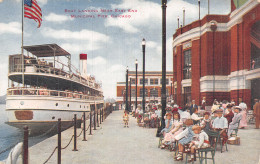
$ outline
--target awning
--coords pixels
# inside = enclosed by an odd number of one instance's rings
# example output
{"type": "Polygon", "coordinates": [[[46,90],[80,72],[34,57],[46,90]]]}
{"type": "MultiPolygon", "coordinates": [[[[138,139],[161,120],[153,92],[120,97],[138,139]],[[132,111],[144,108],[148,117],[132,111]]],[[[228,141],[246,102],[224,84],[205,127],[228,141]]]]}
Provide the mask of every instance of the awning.
{"type": "Polygon", "coordinates": [[[43,44],[45,45],[41,45],[25,46],[23,47],[25,50],[38,57],[44,57],[61,56],[70,56],[70,53],[69,53],[65,50],[56,44],[43,44]],[[55,51],[55,56],[54,54],[55,51]]]}

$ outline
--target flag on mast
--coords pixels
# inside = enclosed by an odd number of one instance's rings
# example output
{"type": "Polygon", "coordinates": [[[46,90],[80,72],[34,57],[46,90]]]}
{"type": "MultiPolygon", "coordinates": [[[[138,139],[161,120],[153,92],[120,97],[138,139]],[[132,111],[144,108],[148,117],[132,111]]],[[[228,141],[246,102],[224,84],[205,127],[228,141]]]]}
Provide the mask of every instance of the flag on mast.
{"type": "Polygon", "coordinates": [[[35,0],[24,0],[24,17],[31,19],[34,19],[38,24],[38,29],[41,25],[42,19],[42,13],[41,9],[37,3],[37,1],[35,0]]]}

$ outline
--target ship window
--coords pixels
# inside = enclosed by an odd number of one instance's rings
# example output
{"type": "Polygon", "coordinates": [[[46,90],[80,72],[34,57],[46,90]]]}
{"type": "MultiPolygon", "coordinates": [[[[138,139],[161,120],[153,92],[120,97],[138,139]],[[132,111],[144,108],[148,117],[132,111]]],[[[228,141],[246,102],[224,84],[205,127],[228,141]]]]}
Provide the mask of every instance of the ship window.
{"type": "Polygon", "coordinates": [[[69,107],[69,104],[67,104],[67,107],[69,107]]]}
{"type": "Polygon", "coordinates": [[[58,106],[58,103],[54,104],[57,106],[58,106]]]}
{"type": "Polygon", "coordinates": [[[81,104],[80,107],[81,109],[81,104]]]}

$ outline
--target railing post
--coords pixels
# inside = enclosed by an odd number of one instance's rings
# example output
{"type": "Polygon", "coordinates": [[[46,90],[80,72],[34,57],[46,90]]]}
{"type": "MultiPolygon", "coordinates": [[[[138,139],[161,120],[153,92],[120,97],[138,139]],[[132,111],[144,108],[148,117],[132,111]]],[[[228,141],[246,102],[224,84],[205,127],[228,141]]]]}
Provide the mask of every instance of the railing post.
{"type": "Polygon", "coordinates": [[[28,152],[29,154],[28,149],[28,126],[25,126],[24,128],[24,132],[23,147],[23,164],[28,164],[28,152]]]}
{"type": "Polygon", "coordinates": [[[92,135],[92,111],[90,109],[90,126],[89,124],[90,128],[89,126],[90,130],[89,135],[92,135]]]}
{"type": "Polygon", "coordinates": [[[59,117],[58,122],[58,155],[57,153],[58,159],[58,164],[61,164],[61,120],[59,117]]]}
{"type": "Polygon", "coordinates": [[[84,111],[83,113],[83,141],[87,141],[86,138],[86,116],[84,111]]]}
{"type": "Polygon", "coordinates": [[[96,130],[96,112],[94,108],[94,116],[93,119],[94,117],[93,123],[94,121],[94,130],[96,130]]]}
{"type": "Polygon", "coordinates": [[[71,151],[78,151],[77,148],[77,114],[74,114],[74,149],[71,151]]]}
{"type": "Polygon", "coordinates": [[[101,107],[99,111],[100,115],[100,119],[98,120],[100,120],[100,124],[102,124],[102,116],[101,112],[102,108],[101,107]]]}
{"type": "Polygon", "coordinates": [[[99,125],[99,120],[98,113],[99,113],[97,108],[97,127],[101,127],[99,125]]]}

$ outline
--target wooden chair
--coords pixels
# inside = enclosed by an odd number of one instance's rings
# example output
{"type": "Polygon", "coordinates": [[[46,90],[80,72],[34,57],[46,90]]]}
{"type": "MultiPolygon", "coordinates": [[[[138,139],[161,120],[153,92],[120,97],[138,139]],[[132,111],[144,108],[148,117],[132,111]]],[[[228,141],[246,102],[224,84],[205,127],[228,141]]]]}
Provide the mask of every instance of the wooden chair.
{"type": "MultiPolygon", "coordinates": [[[[220,149],[221,147],[221,154],[223,151],[222,152],[223,145],[222,143],[223,139],[222,137],[221,137],[219,137],[220,149]]],[[[228,150],[227,145],[227,141],[225,144],[226,150],[227,152],[228,150]]],[[[226,132],[228,135],[227,129],[226,132]]]]}
{"type": "MultiPolygon", "coordinates": [[[[240,123],[241,119],[240,121],[239,119],[238,126],[235,130],[234,128],[235,133],[235,137],[237,137],[238,130],[240,123]]],[[[231,133],[231,135],[232,135],[232,134],[231,133]]]]}
{"type": "Polygon", "coordinates": [[[198,154],[198,158],[199,158],[201,164],[202,164],[202,163],[204,159],[206,164],[207,163],[207,159],[209,159],[213,160],[213,164],[215,164],[215,159],[214,159],[217,146],[218,140],[219,142],[220,134],[221,133],[213,131],[209,131],[208,135],[210,140],[210,147],[208,148],[202,148],[197,150],[198,154]],[[207,154],[209,151],[211,154],[211,158],[208,157],[207,154]],[[203,155],[204,152],[204,157],[203,155]]]}
{"type": "Polygon", "coordinates": [[[158,148],[160,148],[162,144],[162,140],[164,139],[164,136],[161,134],[159,138],[159,141],[158,148]]]}

